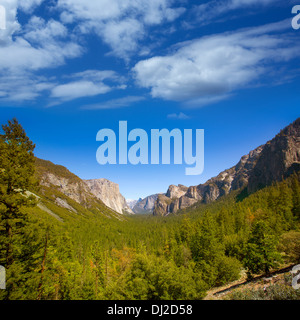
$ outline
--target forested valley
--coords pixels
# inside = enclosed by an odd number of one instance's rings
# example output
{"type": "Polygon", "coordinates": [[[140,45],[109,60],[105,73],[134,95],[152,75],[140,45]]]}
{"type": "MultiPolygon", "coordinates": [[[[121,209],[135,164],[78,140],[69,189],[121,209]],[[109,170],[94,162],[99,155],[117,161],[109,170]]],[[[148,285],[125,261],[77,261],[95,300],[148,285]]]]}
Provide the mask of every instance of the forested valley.
{"type": "Polygon", "coordinates": [[[34,145],[15,119],[3,128],[0,141],[0,264],[6,268],[6,290],[0,290],[0,299],[15,300],[160,300],[199,300],[204,298],[208,290],[238,279],[244,269],[249,279],[258,274],[267,274],[272,270],[290,263],[300,263],[300,174],[295,172],[288,178],[250,194],[243,188],[210,204],[199,204],[165,217],[149,215],[115,216],[102,204],[96,203],[81,205],[61,194],[53,187],[39,187],[37,161],[34,155],[34,145]],[[65,200],[74,210],[68,210],[54,203],[55,195],[65,200]],[[38,203],[42,203],[47,206],[49,213],[38,203]]]}

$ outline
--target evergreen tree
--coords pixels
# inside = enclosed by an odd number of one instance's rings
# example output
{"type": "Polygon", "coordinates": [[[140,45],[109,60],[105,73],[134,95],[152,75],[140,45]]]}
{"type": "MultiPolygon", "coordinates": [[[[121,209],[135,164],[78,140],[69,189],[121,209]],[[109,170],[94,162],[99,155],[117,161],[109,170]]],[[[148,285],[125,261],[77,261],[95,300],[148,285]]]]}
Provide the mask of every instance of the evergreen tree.
{"type": "Polygon", "coordinates": [[[292,194],[293,206],[292,211],[294,216],[299,220],[300,218],[300,186],[297,174],[295,172],[292,177],[292,181],[291,185],[292,189],[292,194]]]}
{"type": "MultiPolygon", "coordinates": [[[[22,232],[23,234],[28,221],[28,217],[22,208],[35,205],[35,198],[26,192],[34,185],[34,156],[33,152],[35,145],[30,141],[22,127],[15,118],[12,121],[8,121],[8,125],[3,125],[0,137],[0,264],[4,266],[7,271],[13,266],[15,260],[22,256],[22,232]]],[[[20,266],[14,265],[10,273],[20,274],[20,266]]],[[[11,288],[8,286],[8,294],[11,288]]]]}
{"type": "Polygon", "coordinates": [[[270,228],[265,221],[262,220],[255,223],[253,227],[251,235],[249,240],[246,249],[244,261],[244,266],[247,268],[248,278],[251,278],[253,274],[257,274],[261,272],[268,274],[271,268],[276,267],[281,260],[281,257],[277,250],[277,246],[278,242],[276,238],[272,233],[270,228]]]}

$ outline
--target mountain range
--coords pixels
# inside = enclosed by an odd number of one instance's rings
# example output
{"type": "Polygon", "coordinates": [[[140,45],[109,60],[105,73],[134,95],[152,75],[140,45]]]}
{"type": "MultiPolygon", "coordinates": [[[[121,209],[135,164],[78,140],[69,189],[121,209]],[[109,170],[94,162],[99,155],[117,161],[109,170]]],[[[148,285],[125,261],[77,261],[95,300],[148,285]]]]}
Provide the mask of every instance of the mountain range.
{"type": "Polygon", "coordinates": [[[165,194],[159,195],[155,203],[153,214],[158,215],[165,216],[191,206],[198,202],[209,203],[214,201],[225,195],[228,195],[231,191],[244,189],[248,193],[252,193],[265,186],[271,185],[275,181],[280,181],[290,175],[295,171],[299,171],[300,167],[300,118],[299,118],[284,129],[271,140],[264,145],[258,147],[247,155],[244,155],[236,165],[229,169],[223,171],[217,176],[210,179],[203,184],[188,187],[181,185],[171,185],[165,194]]]}
{"type": "Polygon", "coordinates": [[[166,216],[199,203],[211,203],[235,190],[242,190],[249,194],[276,181],[282,180],[300,169],[300,118],[299,118],[284,129],[271,140],[251,151],[246,155],[242,156],[240,160],[235,166],[223,171],[203,184],[188,187],[180,184],[178,186],[170,185],[166,193],[158,193],[139,200],[126,200],[119,190],[119,185],[106,179],[83,180],[62,166],[53,164],[52,162],[36,158],[36,170],[40,187],[37,195],[43,198],[38,204],[41,209],[59,220],[64,219],[58,214],[59,210],[51,210],[51,208],[62,208],[72,214],[87,210],[102,214],[107,217],[122,220],[125,214],[151,214],[161,216],[166,216]]]}

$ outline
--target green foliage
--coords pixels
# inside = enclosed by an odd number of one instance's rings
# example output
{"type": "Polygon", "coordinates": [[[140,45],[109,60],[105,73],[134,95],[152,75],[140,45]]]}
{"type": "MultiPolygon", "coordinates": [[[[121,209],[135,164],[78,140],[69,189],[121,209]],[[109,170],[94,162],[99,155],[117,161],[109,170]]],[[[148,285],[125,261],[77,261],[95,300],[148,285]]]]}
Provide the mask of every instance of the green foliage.
{"type": "Polygon", "coordinates": [[[2,132],[0,135],[0,229],[0,262],[6,269],[9,279],[7,285],[6,296],[13,296],[18,284],[24,282],[31,271],[31,267],[28,263],[27,257],[33,257],[36,243],[32,240],[32,247],[26,248],[32,237],[29,227],[29,218],[22,210],[23,207],[30,207],[35,205],[35,198],[25,193],[29,188],[33,187],[35,183],[34,176],[34,157],[33,152],[35,145],[30,141],[22,127],[15,118],[2,127],[2,132]],[[14,283],[11,279],[10,275],[13,275],[14,283]]]}
{"type": "Polygon", "coordinates": [[[254,224],[246,249],[244,261],[244,265],[248,270],[248,277],[251,277],[252,274],[258,274],[261,272],[269,273],[270,269],[276,267],[281,259],[281,257],[277,249],[277,244],[278,242],[272,231],[265,221],[259,221],[254,224]]]}
{"type": "Polygon", "coordinates": [[[152,255],[147,256],[139,254],[133,261],[131,270],[126,281],[126,287],[129,291],[125,298],[128,299],[140,299],[159,300],[200,299],[204,297],[205,293],[205,283],[197,278],[197,274],[190,268],[181,267],[177,267],[173,261],[167,261],[163,258],[152,255]]]}
{"type": "MultiPolygon", "coordinates": [[[[1,136],[0,173],[0,265],[7,265],[7,291],[0,291],[0,299],[80,300],[105,299],[202,299],[209,288],[222,285],[238,279],[244,267],[250,276],[257,273],[267,273],[278,265],[282,254],[286,263],[299,261],[299,231],[300,213],[299,178],[297,174],[281,182],[250,195],[240,189],[211,204],[198,204],[179,214],[166,217],[143,215],[121,217],[91,196],[79,204],[62,193],[57,186],[41,186],[37,189],[34,183],[34,166],[39,179],[49,172],[76,183],[82,181],[63,167],[33,157],[33,145],[16,120],[5,127],[1,136]],[[73,210],[57,205],[57,197],[66,202],[73,210]],[[27,191],[34,192],[39,198],[34,201],[27,191]]],[[[293,293],[284,288],[273,289],[272,298],[291,297],[293,293]]],[[[261,293],[254,293],[253,298],[259,298],[261,293]]]]}
{"type": "Polygon", "coordinates": [[[300,263],[300,232],[292,230],[288,232],[283,234],[280,238],[279,247],[278,245],[278,250],[283,253],[283,258],[288,262],[296,263],[300,263]]]}

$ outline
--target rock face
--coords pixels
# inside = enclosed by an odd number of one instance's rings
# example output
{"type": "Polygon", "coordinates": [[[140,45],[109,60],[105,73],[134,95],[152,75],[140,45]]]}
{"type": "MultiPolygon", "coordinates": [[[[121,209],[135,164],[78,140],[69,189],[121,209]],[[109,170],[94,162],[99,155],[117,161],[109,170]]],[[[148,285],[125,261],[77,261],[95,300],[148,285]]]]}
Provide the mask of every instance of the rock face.
{"type": "Polygon", "coordinates": [[[278,181],[289,176],[292,172],[300,170],[300,117],[296,121],[284,129],[273,139],[266,144],[249,179],[248,191],[253,192],[264,186],[269,185],[274,181],[278,181]]]}
{"type": "Polygon", "coordinates": [[[132,209],[134,213],[139,214],[141,214],[152,213],[154,209],[155,203],[159,195],[160,194],[153,194],[155,195],[151,195],[143,199],[139,199],[132,209]]]}
{"type": "MultiPolygon", "coordinates": [[[[51,202],[52,200],[53,205],[63,208],[74,214],[79,214],[78,210],[83,209],[98,214],[111,218],[115,218],[119,220],[123,220],[120,214],[105,205],[103,201],[92,194],[89,186],[81,179],[70,171],[65,166],[57,165],[49,161],[35,158],[36,177],[39,182],[39,195],[47,195],[47,201],[51,202]],[[80,205],[78,206],[74,205],[74,201],[80,205]]],[[[41,201],[38,205],[41,209],[54,217],[60,221],[64,220],[60,217],[59,217],[49,209],[41,201]]]]}
{"type": "Polygon", "coordinates": [[[117,212],[121,214],[125,213],[132,214],[134,213],[128,206],[125,198],[121,194],[119,190],[119,185],[106,179],[93,179],[91,180],[84,180],[91,193],[97,198],[99,199],[106,205],[117,212]]]}
{"type": "Polygon", "coordinates": [[[50,172],[44,172],[40,179],[40,185],[48,187],[51,187],[51,185],[58,187],[60,192],[67,196],[78,203],[86,203],[88,200],[88,195],[91,193],[88,187],[82,180],[75,176],[69,177],[62,176],[58,174],[54,174],[50,172]]]}
{"type": "MultiPolygon", "coordinates": [[[[124,213],[133,214],[132,210],[127,205],[125,198],[120,193],[118,184],[117,184],[105,179],[83,180],[76,176],[63,166],[55,165],[49,161],[38,159],[36,159],[37,163],[37,167],[39,174],[40,185],[47,187],[55,187],[57,190],[76,202],[88,207],[91,202],[96,199],[101,200],[105,205],[118,213],[122,214],[124,213]]],[[[62,199],[56,198],[56,204],[72,211],[72,209],[67,207],[67,204],[62,201],[62,199]]]]}
{"type": "Polygon", "coordinates": [[[170,213],[174,213],[181,209],[187,208],[199,201],[207,203],[217,200],[220,196],[227,195],[232,190],[236,190],[247,185],[249,174],[255,165],[258,158],[264,146],[261,146],[252,151],[247,155],[243,156],[237,165],[220,173],[219,175],[209,180],[205,183],[197,186],[185,187],[181,185],[177,186],[170,186],[164,198],[158,199],[155,205],[154,212],[155,215],[166,215],[170,213]],[[161,211],[164,206],[166,209],[164,213],[161,211]],[[158,203],[162,201],[166,203],[164,204],[158,203]]]}
{"type": "Polygon", "coordinates": [[[171,211],[170,206],[172,203],[172,199],[163,194],[160,194],[157,199],[155,203],[154,212],[153,210],[153,215],[166,216],[170,213],[176,211],[171,211]]]}
{"type": "Polygon", "coordinates": [[[216,200],[222,196],[229,194],[233,190],[237,190],[247,186],[249,193],[253,192],[262,187],[269,185],[274,181],[278,181],[288,176],[294,171],[300,170],[300,118],[280,132],[277,136],[266,144],[257,148],[241,158],[237,165],[229,169],[222,172],[217,176],[198,186],[193,186],[188,188],[180,185],[178,187],[171,185],[164,196],[158,197],[153,212],[154,215],[166,215],[188,207],[199,201],[204,203],[208,203],[216,200]]]}
{"type": "Polygon", "coordinates": [[[179,198],[184,195],[185,195],[188,189],[188,187],[181,185],[176,186],[174,185],[170,185],[166,194],[167,197],[172,199],[175,198],[179,198]]]}

